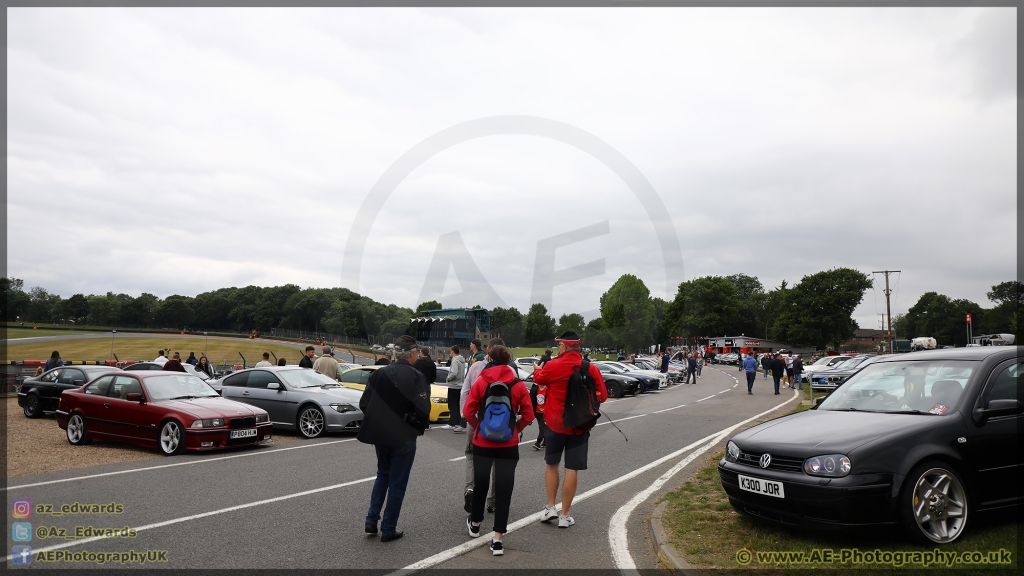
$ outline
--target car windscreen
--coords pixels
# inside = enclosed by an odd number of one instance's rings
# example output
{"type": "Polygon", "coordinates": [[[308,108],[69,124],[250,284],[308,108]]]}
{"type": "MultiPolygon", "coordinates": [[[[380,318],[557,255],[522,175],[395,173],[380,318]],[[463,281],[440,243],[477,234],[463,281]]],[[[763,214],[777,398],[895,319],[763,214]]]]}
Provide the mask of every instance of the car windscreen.
{"type": "Polygon", "coordinates": [[[289,386],[296,388],[318,387],[328,385],[338,385],[338,381],[323,374],[310,370],[283,370],[277,373],[285,382],[289,386]]]}
{"type": "Polygon", "coordinates": [[[967,383],[977,366],[977,362],[956,360],[932,360],[927,361],[877,362],[869,364],[843,384],[823,401],[817,410],[891,412],[916,413],[942,415],[949,413],[957,405],[967,383]]]}
{"type": "Polygon", "coordinates": [[[198,370],[192,366],[188,364],[182,364],[182,366],[186,371],[188,373],[199,378],[204,381],[212,380],[212,377],[204,372],[198,370]]]}
{"type": "Polygon", "coordinates": [[[187,398],[218,397],[218,393],[206,383],[194,376],[184,373],[169,373],[145,378],[144,382],[150,401],[187,398]]]}
{"type": "Polygon", "coordinates": [[[832,357],[826,356],[821,358],[820,358],[811,365],[816,366],[825,365],[828,364],[832,359],[832,357]]]}

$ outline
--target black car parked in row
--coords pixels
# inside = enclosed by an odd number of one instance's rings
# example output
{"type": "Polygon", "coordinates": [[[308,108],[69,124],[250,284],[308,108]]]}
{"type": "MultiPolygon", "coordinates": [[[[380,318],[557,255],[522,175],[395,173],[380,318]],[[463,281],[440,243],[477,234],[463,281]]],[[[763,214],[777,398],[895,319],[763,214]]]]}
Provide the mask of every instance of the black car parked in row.
{"type": "Polygon", "coordinates": [[[1024,364],[1016,346],[936,350],[896,355],[871,363],[847,380],[811,410],[782,417],[742,431],[728,442],[726,455],[719,463],[720,478],[731,503],[739,512],[778,522],[816,528],[900,524],[911,539],[925,545],[952,543],[962,535],[978,512],[1008,509],[1024,502],[1019,479],[1023,466],[1018,440],[1022,413],[1020,377],[1024,364]]]}
{"type": "Polygon", "coordinates": [[[97,365],[76,365],[58,367],[45,372],[37,377],[26,378],[20,385],[18,389],[18,403],[23,409],[25,416],[29,418],[36,418],[42,416],[44,412],[56,412],[61,394],[64,390],[79,388],[87,382],[100,374],[119,371],[117,367],[97,365]]]}

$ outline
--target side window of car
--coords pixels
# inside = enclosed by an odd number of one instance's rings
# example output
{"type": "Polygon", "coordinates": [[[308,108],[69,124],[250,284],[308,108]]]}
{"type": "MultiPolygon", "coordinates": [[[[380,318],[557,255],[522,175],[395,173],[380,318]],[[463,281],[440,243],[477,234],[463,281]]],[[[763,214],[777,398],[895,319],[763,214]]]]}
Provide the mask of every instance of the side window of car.
{"type": "Polygon", "coordinates": [[[1020,374],[1024,369],[1024,363],[1015,363],[1000,371],[995,376],[994,381],[988,390],[985,396],[985,402],[1004,399],[1017,400],[1021,399],[1020,388],[1020,374]]]}
{"type": "Polygon", "coordinates": [[[134,377],[128,376],[117,376],[114,380],[109,395],[116,398],[127,399],[128,393],[142,393],[142,389],[140,384],[134,377]]]}
{"type": "Polygon", "coordinates": [[[60,375],[65,369],[56,369],[41,376],[40,379],[43,383],[44,382],[52,383],[57,381],[60,375]]]}
{"type": "Polygon", "coordinates": [[[266,389],[270,383],[279,383],[279,381],[273,373],[263,370],[255,370],[250,372],[247,384],[247,388],[266,389]]]}
{"type": "Polygon", "coordinates": [[[61,384],[72,385],[76,383],[84,383],[86,380],[84,375],[80,370],[74,369],[64,369],[57,381],[61,384]]]}
{"type": "Polygon", "coordinates": [[[249,376],[250,372],[241,372],[243,373],[234,374],[229,376],[224,379],[222,386],[227,387],[245,387],[249,376]]]}
{"type": "Polygon", "coordinates": [[[341,382],[360,384],[366,384],[372,371],[357,369],[356,370],[352,370],[345,373],[341,376],[341,382]]]}
{"type": "Polygon", "coordinates": [[[107,376],[99,379],[87,386],[84,390],[86,394],[102,396],[107,396],[114,376],[107,376]]]}

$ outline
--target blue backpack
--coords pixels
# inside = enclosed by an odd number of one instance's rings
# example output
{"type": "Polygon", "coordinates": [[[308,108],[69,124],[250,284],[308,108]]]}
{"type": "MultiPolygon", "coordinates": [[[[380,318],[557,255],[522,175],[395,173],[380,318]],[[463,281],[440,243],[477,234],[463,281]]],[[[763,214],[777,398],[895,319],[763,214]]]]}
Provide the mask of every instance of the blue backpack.
{"type": "Polygon", "coordinates": [[[511,387],[520,380],[516,377],[510,385],[502,382],[494,382],[489,384],[486,391],[478,413],[479,425],[477,431],[484,439],[496,442],[503,442],[513,439],[516,420],[511,400],[511,387]]]}

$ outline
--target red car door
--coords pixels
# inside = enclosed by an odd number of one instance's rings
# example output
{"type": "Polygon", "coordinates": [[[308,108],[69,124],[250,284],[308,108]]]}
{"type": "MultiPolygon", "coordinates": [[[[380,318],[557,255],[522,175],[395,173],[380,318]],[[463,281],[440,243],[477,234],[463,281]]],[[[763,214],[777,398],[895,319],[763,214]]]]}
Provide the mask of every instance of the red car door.
{"type": "Polygon", "coordinates": [[[75,394],[69,402],[75,405],[65,407],[69,411],[76,409],[81,412],[86,422],[87,431],[90,436],[103,435],[109,435],[111,429],[105,419],[106,415],[106,408],[103,404],[108,403],[108,394],[115,376],[104,376],[94,381],[84,388],[83,393],[75,394]]]}
{"type": "Polygon", "coordinates": [[[157,409],[149,404],[136,400],[128,401],[128,394],[141,394],[145,398],[142,386],[138,379],[133,376],[125,375],[118,375],[114,379],[107,398],[103,404],[105,417],[111,432],[125,440],[155,445],[160,417],[153,412],[157,409]]]}

